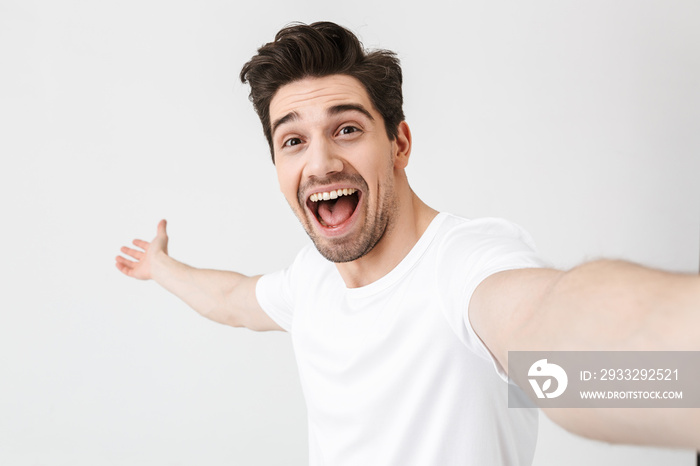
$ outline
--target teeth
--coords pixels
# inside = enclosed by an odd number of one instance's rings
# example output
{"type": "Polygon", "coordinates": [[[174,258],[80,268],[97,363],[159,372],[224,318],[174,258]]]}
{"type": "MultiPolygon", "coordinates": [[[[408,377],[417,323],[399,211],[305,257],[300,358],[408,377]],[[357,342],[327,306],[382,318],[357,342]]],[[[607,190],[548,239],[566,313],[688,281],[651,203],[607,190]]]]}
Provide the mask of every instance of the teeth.
{"type": "Polygon", "coordinates": [[[311,202],[317,202],[321,200],[327,200],[336,199],[341,196],[354,194],[357,190],[353,188],[343,188],[326,192],[322,192],[311,194],[309,198],[311,202]]]}

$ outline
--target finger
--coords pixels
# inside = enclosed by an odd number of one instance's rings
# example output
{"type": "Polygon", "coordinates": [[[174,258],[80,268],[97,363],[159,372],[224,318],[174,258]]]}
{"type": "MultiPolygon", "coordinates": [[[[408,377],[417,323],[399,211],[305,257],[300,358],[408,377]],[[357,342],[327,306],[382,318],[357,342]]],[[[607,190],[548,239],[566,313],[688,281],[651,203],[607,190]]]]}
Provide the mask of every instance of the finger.
{"type": "Polygon", "coordinates": [[[128,259],[127,259],[122,256],[116,256],[116,262],[119,264],[129,268],[133,268],[137,263],[128,259]]]}
{"type": "Polygon", "coordinates": [[[123,246],[120,250],[123,253],[135,259],[140,260],[144,257],[145,253],[142,251],[137,250],[123,246]]]}
{"type": "Polygon", "coordinates": [[[143,240],[137,239],[136,239],[131,242],[134,244],[134,245],[144,250],[148,249],[148,246],[151,244],[148,242],[143,240]]]}
{"type": "Polygon", "coordinates": [[[160,236],[167,236],[166,227],[167,229],[167,220],[163,219],[158,223],[157,230],[157,234],[160,236]]]}
{"type": "Polygon", "coordinates": [[[116,256],[116,266],[119,270],[121,272],[128,276],[130,276],[133,270],[135,263],[124,258],[120,256],[116,256]]]}

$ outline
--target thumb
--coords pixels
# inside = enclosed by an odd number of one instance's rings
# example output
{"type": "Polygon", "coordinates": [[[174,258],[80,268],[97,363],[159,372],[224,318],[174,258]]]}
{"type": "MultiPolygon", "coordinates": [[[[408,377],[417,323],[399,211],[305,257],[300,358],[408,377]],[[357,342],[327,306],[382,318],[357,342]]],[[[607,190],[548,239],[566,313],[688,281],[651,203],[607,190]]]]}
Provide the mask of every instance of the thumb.
{"type": "Polygon", "coordinates": [[[157,235],[160,236],[165,236],[167,237],[166,229],[167,225],[167,220],[163,219],[158,223],[157,230],[157,235]]]}
{"type": "Polygon", "coordinates": [[[152,243],[153,244],[158,244],[162,249],[165,254],[168,254],[168,238],[166,230],[167,225],[167,221],[164,219],[158,223],[157,230],[157,234],[152,243]]]}

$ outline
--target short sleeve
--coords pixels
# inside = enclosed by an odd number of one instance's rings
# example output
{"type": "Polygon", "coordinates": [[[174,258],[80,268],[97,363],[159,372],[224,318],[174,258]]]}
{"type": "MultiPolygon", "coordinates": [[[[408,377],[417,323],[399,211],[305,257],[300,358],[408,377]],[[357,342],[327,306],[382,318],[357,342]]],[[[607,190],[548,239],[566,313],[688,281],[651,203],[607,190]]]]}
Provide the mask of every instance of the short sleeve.
{"type": "Polygon", "coordinates": [[[293,306],[290,294],[290,289],[287,285],[290,278],[290,268],[263,275],[258,281],[256,285],[256,297],[260,306],[268,315],[268,316],[287,332],[291,332],[293,319],[293,306]]]}
{"type": "Polygon", "coordinates": [[[258,281],[256,285],[256,297],[259,304],[269,317],[288,332],[292,332],[295,303],[295,296],[298,289],[296,276],[303,260],[304,256],[308,254],[308,247],[301,250],[290,267],[285,269],[263,275],[258,281]]]}
{"type": "Polygon", "coordinates": [[[477,335],[469,321],[468,310],[471,297],[478,285],[489,276],[502,271],[515,269],[548,267],[548,265],[537,253],[533,240],[527,232],[517,225],[502,219],[486,218],[485,219],[465,220],[450,229],[443,238],[438,250],[436,274],[442,307],[449,324],[463,343],[477,355],[493,363],[496,370],[503,380],[508,380],[506,373],[477,335]]]}

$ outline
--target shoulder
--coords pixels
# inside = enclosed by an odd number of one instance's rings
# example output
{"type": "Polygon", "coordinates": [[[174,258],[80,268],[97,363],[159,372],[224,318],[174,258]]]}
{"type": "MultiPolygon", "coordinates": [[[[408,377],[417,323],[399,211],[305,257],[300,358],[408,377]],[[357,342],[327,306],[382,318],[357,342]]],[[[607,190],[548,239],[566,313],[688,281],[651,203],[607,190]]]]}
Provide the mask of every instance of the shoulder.
{"type": "Polygon", "coordinates": [[[435,276],[438,289],[447,311],[453,313],[465,314],[469,308],[472,296],[479,285],[488,278],[505,271],[546,268],[550,265],[540,257],[530,236],[523,228],[512,222],[499,218],[484,218],[469,220],[449,215],[442,226],[436,246],[435,276]]]}
{"type": "Polygon", "coordinates": [[[502,218],[492,217],[470,219],[459,217],[451,214],[443,213],[445,218],[441,226],[438,236],[441,246],[445,247],[464,243],[476,246],[495,241],[519,241],[529,248],[535,250],[535,243],[527,231],[517,224],[502,218]]]}
{"type": "Polygon", "coordinates": [[[304,277],[312,276],[318,273],[325,273],[324,267],[328,267],[328,263],[318,252],[311,242],[299,250],[291,264],[286,268],[264,274],[261,279],[261,283],[257,288],[263,288],[261,285],[269,285],[264,288],[271,288],[277,292],[284,287],[288,293],[293,293],[296,289],[307,281],[304,277]]]}
{"type": "Polygon", "coordinates": [[[337,270],[334,264],[322,256],[318,251],[313,243],[311,241],[298,252],[293,262],[283,273],[285,277],[285,284],[289,289],[291,294],[295,296],[306,293],[313,293],[325,286],[328,286],[328,280],[334,279],[337,275],[337,270]]]}
{"type": "Polygon", "coordinates": [[[472,219],[467,219],[444,213],[445,218],[436,237],[437,268],[447,268],[458,267],[474,277],[488,272],[494,273],[495,269],[503,270],[508,268],[541,267],[548,265],[538,254],[534,241],[528,232],[520,226],[505,219],[492,217],[472,219]]]}
{"type": "Polygon", "coordinates": [[[449,312],[466,313],[472,295],[477,286],[488,277],[500,272],[515,269],[540,268],[548,265],[537,253],[533,240],[525,230],[516,224],[501,218],[466,219],[446,214],[436,238],[435,249],[435,274],[437,286],[444,304],[449,312]]]}

